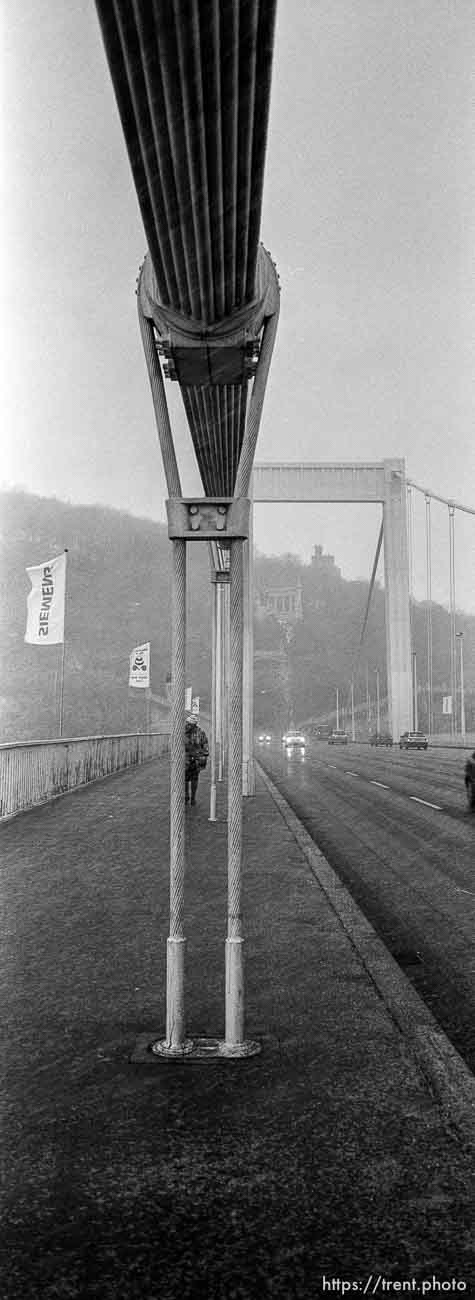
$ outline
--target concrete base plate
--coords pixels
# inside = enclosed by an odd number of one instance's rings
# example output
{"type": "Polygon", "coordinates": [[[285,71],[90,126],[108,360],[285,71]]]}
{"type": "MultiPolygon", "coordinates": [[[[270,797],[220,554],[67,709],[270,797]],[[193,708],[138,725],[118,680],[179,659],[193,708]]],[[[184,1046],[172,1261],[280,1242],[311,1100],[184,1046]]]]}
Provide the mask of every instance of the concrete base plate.
{"type": "Polygon", "coordinates": [[[208,1037],[197,1037],[191,1040],[186,1040],[182,1050],[170,1050],[164,1040],[156,1037],[150,1032],[139,1035],[130,1058],[131,1063],[148,1064],[166,1062],[212,1062],[241,1059],[253,1056],[261,1052],[261,1043],[256,1040],[247,1040],[238,1044],[227,1044],[224,1040],[208,1037]]]}

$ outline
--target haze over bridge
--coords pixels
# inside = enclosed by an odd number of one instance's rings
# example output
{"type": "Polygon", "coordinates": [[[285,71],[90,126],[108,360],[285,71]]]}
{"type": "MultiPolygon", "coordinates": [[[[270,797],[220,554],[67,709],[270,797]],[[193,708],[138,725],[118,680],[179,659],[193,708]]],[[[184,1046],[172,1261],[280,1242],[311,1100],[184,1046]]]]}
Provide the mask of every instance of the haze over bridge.
{"type": "MultiPolygon", "coordinates": [[[[97,0],[104,37],[149,248],[138,283],[139,320],[167,479],[169,532],[174,551],[171,818],[167,818],[167,737],[65,738],[40,753],[14,754],[10,765],[27,798],[46,773],[49,796],[66,792],[79,776],[105,776],[121,764],[136,768],[6,827],[11,918],[3,952],[14,1053],[12,1095],[22,1085],[29,1102],[26,1127],[12,1106],[8,1154],[21,1155],[23,1179],[11,1215],[16,1287],[30,1242],[41,1239],[40,1285],[45,1294],[126,1293],[181,1295],[261,1292],[267,1276],[276,1294],[315,1295],[325,1267],[339,1273],[356,1239],[360,1265],[380,1228],[378,1268],[395,1272],[394,1191],[408,1193],[399,1215],[407,1269],[444,1269],[450,1228],[464,1272],[471,1251],[470,1233],[460,1242],[460,1224],[467,1213],[467,1146],[473,1145],[474,1081],[305,831],[302,819],[366,900],[384,885],[383,935],[398,960],[422,957],[423,977],[414,981],[452,1033],[463,983],[463,1030],[457,1044],[469,1056],[473,1003],[469,968],[471,836],[455,754],[384,754],[382,762],[361,745],[332,757],[316,745],[296,764],[275,744],[269,762],[280,790],[261,777],[257,797],[246,801],[244,835],[253,903],[252,1040],[244,1034],[243,930],[241,901],[243,730],[245,791],[252,793],[250,479],[278,314],[276,268],[258,243],[275,9],[272,1],[97,0]],[[188,1035],[184,997],[184,688],[186,680],[186,550],[193,539],[208,545],[214,591],[210,818],[199,805],[187,839],[192,920],[199,940],[191,956],[193,1033],[209,1031],[195,1043],[188,1035]],[[179,384],[205,496],[184,500],[163,380],[179,384]],[[163,854],[169,824],[171,873],[166,1028],[159,1035],[156,936],[165,939],[167,901],[163,854]],[[204,930],[209,923],[217,946],[225,903],[221,862],[228,848],[225,1033],[220,1037],[217,964],[204,930]],[[263,1039],[264,1057],[226,1074],[187,1070],[187,1061],[231,1061],[256,1054],[263,1039]],[[243,700],[243,622],[248,696],[243,700]],[[27,967],[18,976],[18,945],[27,967]],[[222,822],[227,799],[227,846],[222,822]],[[222,782],[215,756],[221,745],[222,782]]],[[[389,604],[390,681],[397,726],[407,718],[411,551],[404,523],[406,499],[402,463],[394,461],[370,487],[388,517],[388,602],[399,580],[399,613],[389,604]]],[[[350,492],[344,468],[324,468],[319,491],[350,492]]],[[[287,466],[289,480],[307,474],[287,466]]]]}

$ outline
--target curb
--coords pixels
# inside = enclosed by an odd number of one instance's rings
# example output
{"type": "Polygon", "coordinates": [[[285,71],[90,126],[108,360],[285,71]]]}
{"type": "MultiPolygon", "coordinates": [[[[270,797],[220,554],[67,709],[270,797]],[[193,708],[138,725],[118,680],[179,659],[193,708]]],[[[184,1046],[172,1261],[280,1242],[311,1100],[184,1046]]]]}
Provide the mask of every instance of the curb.
{"type": "Polygon", "coordinates": [[[419,1069],[440,1104],[446,1121],[455,1128],[464,1142],[475,1148],[475,1077],[421,998],[417,993],[367,919],[274,783],[256,760],[259,774],[338,918],[397,1028],[404,1038],[419,1069]]]}

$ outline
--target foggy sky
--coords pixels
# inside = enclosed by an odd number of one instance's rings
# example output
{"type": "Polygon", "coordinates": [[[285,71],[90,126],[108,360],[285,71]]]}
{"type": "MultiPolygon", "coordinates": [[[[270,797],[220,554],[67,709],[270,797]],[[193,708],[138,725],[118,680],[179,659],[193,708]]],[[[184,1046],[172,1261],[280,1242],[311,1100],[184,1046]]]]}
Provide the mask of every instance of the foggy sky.
{"type": "MultiPolygon", "coordinates": [[[[277,264],[282,288],[281,318],[258,447],[257,460],[357,461],[404,455],[411,479],[475,508],[475,448],[475,14],[472,0],[297,0],[279,0],[261,235],[277,264]]],[[[24,0],[3,5],[4,83],[4,343],[7,413],[2,483],[77,502],[98,501],[163,520],[165,487],[136,315],[135,280],[147,248],[92,0],[24,0]]],[[[379,528],[379,508],[310,506],[256,508],[256,543],[267,552],[293,551],[308,559],[315,541],[333,553],[345,577],[369,577],[379,528]]],[[[475,518],[456,516],[458,604],[474,611],[475,518]]],[[[447,510],[434,506],[434,597],[447,603],[449,578],[447,510]]],[[[197,487],[189,437],[177,387],[167,386],[186,493],[197,487]]],[[[424,597],[423,499],[416,506],[416,596],[424,597]]]]}

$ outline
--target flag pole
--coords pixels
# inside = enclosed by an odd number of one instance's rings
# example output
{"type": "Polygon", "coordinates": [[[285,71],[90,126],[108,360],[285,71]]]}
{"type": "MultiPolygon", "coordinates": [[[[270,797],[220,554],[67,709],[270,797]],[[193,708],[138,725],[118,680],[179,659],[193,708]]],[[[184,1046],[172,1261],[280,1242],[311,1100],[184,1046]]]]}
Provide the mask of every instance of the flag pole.
{"type": "MultiPolygon", "coordinates": [[[[66,599],[66,564],[65,567],[65,578],[64,601],[65,608],[64,612],[63,635],[61,660],[60,681],[60,700],[59,723],[59,736],[62,737],[63,733],[64,694],[64,681],[65,659],[65,621],[66,599]]],[[[64,548],[64,552],[67,557],[68,552],[68,548],[64,548]]]]}

